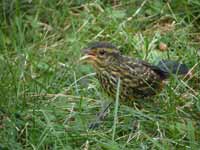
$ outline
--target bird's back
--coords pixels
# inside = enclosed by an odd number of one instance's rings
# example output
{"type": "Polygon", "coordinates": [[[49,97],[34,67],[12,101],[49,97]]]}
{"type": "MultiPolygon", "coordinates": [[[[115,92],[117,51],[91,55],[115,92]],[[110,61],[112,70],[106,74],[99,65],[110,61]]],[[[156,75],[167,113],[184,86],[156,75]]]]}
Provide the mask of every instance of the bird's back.
{"type": "Polygon", "coordinates": [[[162,82],[164,78],[164,73],[158,68],[149,64],[146,62],[138,60],[135,60],[131,58],[127,57],[123,57],[123,59],[117,64],[112,64],[106,67],[102,70],[97,71],[97,77],[101,84],[105,92],[112,97],[115,97],[117,89],[117,84],[119,77],[121,81],[120,90],[120,97],[121,101],[128,101],[141,98],[144,98],[155,95],[160,89],[162,82]]]}

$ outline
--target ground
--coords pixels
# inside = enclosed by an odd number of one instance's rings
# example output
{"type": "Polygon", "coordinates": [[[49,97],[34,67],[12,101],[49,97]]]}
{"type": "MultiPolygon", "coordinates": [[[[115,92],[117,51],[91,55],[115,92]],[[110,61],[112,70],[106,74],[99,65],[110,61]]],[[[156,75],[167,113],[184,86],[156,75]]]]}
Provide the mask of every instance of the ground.
{"type": "Polygon", "coordinates": [[[134,149],[198,149],[200,145],[200,91],[199,87],[200,81],[199,49],[200,45],[200,0],[128,0],[101,0],[92,1],[70,0],[43,1],[21,0],[8,0],[0,2],[0,75],[0,149],[52,149],[115,150],[121,149],[125,150],[134,149]],[[103,102],[109,99],[101,91],[100,85],[94,76],[94,71],[90,66],[80,64],[78,60],[81,55],[81,51],[90,41],[109,41],[116,45],[124,55],[146,60],[154,64],[163,59],[175,60],[187,64],[191,69],[191,74],[185,77],[172,76],[161,93],[150,100],[140,100],[141,108],[119,105],[113,105],[104,123],[95,130],[88,130],[89,123],[93,121],[103,102]]]}

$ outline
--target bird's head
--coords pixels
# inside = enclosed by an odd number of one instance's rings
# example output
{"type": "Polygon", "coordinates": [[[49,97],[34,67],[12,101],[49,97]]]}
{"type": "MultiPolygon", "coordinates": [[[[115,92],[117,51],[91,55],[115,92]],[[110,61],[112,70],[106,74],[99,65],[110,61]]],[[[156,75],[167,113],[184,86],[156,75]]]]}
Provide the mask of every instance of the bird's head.
{"type": "Polygon", "coordinates": [[[79,59],[84,62],[89,63],[96,67],[103,66],[105,67],[106,66],[110,65],[114,63],[118,63],[120,60],[121,56],[120,52],[115,46],[110,43],[104,42],[94,42],[96,43],[91,43],[87,48],[83,49],[83,51],[84,55],[79,59]]]}

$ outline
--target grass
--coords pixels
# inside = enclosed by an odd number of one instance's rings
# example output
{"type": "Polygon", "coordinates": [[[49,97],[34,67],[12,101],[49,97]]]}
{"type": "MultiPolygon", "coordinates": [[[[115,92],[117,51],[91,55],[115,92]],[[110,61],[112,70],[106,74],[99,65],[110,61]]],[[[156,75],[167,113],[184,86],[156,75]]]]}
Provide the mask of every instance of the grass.
{"type": "Polygon", "coordinates": [[[107,149],[111,150],[126,149],[198,149],[200,145],[200,96],[199,91],[200,71],[199,60],[200,54],[199,50],[200,30],[199,26],[200,4],[199,0],[165,1],[148,0],[102,1],[98,0],[94,1],[67,0],[47,1],[6,0],[0,2],[0,70],[0,149],[85,149],[107,149]],[[163,91],[153,99],[148,101],[141,100],[142,105],[141,109],[120,105],[119,109],[111,112],[100,128],[93,131],[88,130],[88,126],[100,108],[104,98],[98,82],[91,73],[94,72],[90,66],[82,65],[77,62],[81,55],[81,50],[88,42],[99,40],[110,41],[119,47],[124,54],[146,60],[152,63],[156,63],[161,59],[177,60],[186,64],[193,70],[193,75],[188,78],[171,77],[163,91]],[[168,50],[161,52],[158,47],[160,42],[167,44],[168,50]]]}

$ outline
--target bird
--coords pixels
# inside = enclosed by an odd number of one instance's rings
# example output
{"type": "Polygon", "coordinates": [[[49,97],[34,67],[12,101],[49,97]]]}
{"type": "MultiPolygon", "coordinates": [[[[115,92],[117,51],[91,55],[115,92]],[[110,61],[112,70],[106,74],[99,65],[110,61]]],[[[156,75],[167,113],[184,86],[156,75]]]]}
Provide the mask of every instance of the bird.
{"type": "Polygon", "coordinates": [[[116,46],[109,42],[105,42],[99,41],[101,42],[95,42],[88,44],[88,46],[82,50],[83,54],[79,61],[92,65],[96,73],[96,77],[100,83],[103,90],[106,94],[114,100],[116,96],[118,82],[120,81],[120,89],[119,100],[120,104],[131,106],[136,100],[141,100],[150,98],[161,92],[164,86],[164,81],[169,78],[171,74],[186,75],[189,71],[188,67],[184,64],[179,63],[175,61],[165,60],[160,61],[157,66],[145,61],[137,58],[133,58],[129,56],[123,55],[120,51],[116,46]]]}
{"type": "Polygon", "coordinates": [[[110,97],[115,98],[117,89],[117,84],[119,79],[121,80],[120,89],[120,102],[126,104],[127,101],[133,101],[136,99],[141,99],[151,97],[155,95],[160,92],[163,88],[163,82],[170,77],[171,73],[183,74],[187,74],[188,70],[187,66],[184,64],[180,64],[175,61],[165,61],[167,60],[160,61],[158,65],[153,65],[143,60],[138,59],[123,55],[121,53],[117,48],[117,47],[112,44],[108,42],[95,42],[88,45],[88,47],[83,49],[84,55],[79,59],[84,62],[92,65],[96,73],[96,76],[99,81],[102,88],[110,97]]]}

